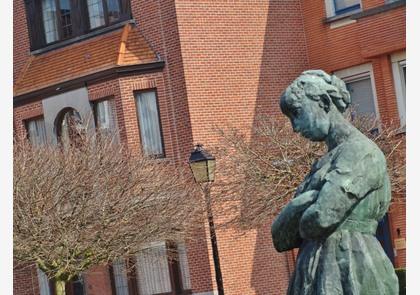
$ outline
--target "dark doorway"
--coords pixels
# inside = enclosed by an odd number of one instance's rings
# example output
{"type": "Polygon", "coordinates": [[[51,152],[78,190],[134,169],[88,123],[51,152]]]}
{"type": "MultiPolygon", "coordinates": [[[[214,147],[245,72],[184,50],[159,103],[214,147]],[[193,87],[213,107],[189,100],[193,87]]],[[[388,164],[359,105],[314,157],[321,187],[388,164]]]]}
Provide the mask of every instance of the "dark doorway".
{"type": "Polygon", "coordinates": [[[394,260],[394,255],[391,238],[390,231],[390,227],[389,222],[388,213],[386,213],[383,219],[379,222],[376,234],[377,239],[378,239],[382,246],[385,252],[393,264],[395,265],[394,260]]]}

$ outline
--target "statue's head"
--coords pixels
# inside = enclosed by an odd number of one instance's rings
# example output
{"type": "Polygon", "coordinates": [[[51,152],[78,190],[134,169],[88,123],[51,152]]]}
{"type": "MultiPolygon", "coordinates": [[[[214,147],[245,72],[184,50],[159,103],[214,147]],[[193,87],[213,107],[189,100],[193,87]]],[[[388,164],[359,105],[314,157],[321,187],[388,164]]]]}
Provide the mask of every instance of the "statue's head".
{"type": "Polygon", "coordinates": [[[331,124],[331,116],[342,113],[346,110],[351,101],[350,96],[343,81],[334,75],[329,75],[321,70],[311,70],[303,72],[295,81],[290,84],[280,98],[280,106],[282,111],[290,120],[294,131],[313,141],[323,141],[327,136],[329,132],[331,124]]]}

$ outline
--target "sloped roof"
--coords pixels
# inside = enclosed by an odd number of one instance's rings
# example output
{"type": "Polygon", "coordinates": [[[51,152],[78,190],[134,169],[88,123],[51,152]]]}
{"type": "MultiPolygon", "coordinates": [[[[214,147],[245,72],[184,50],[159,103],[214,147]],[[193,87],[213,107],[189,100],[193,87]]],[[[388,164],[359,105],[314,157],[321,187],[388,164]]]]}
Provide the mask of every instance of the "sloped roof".
{"type": "Polygon", "coordinates": [[[66,47],[39,55],[31,56],[20,74],[14,86],[14,96],[25,94],[57,84],[115,67],[133,65],[152,63],[158,61],[155,54],[148,45],[141,34],[130,24],[126,24],[123,28],[104,35],[99,36],[92,39],[67,46],[66,47]]]}

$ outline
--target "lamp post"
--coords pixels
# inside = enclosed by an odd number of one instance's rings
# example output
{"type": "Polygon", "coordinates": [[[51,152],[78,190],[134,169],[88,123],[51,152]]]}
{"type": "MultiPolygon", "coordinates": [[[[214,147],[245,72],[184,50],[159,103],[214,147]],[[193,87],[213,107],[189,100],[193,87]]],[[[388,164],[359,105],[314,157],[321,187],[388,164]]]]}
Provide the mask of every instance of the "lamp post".
{"type": "Polygon", "coordinates": [[[200,184],[205,184],[201,187],[204,193],[206,206],[207,215],[211,239],[212,251],[214,262],[218,295],[224,295],[223,283],[218,250],[216,234],[215,229],[211,204],[210,189],[210,183],[214,181],[215,167],[215,158],[210,154],[204,150],[201,144],[197,144],[191,154],[189,160],[189,164],[193,174],[195,181],[200,184]]]}

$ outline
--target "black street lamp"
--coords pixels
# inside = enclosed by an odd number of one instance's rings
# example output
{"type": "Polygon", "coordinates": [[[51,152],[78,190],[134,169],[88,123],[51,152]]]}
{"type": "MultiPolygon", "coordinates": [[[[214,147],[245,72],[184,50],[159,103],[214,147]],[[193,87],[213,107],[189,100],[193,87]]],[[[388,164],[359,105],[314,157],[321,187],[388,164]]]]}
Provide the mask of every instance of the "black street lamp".
{"type": "Polygon", "coordinates": [[[191,154],[189,160],[189,164],[193,174],[195,181],[200,184],[200,185],[204,183],[204,185],[200,187],[202,188],[205,196],[205,201],[211,239],[212,250],[214,262],[218,295],[224,295],[223,283],[221,270],[215,229],[211,205],[210,188],[210,183],[214,181],[215,167],[216,162],[214,157],[209,153],[203,149],[201,144],[197,144],[191,154]]]}

